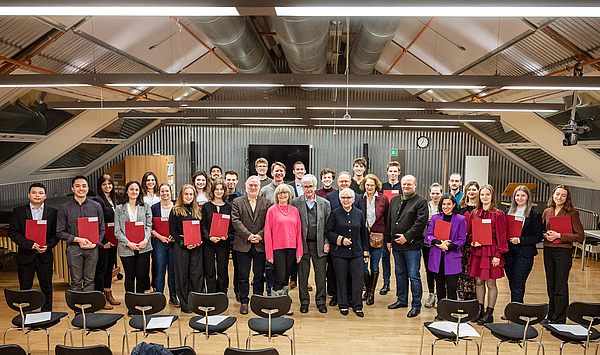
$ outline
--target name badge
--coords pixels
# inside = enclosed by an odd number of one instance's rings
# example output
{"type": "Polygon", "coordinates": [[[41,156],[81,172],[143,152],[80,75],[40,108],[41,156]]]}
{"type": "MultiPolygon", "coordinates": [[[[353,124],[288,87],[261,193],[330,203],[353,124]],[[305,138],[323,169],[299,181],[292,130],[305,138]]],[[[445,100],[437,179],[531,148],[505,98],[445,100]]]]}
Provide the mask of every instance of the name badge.
{"type": "Polygon", "coordinates": [[[88,220],[90,222],[96,222],[98,221],[98,217],[89,217],[88,220]]]}
{"type": "Polygon", "coordinates": [[[482,219],[482,223],[489,224],[491,224],[491,219],[482,219]]]}
{"type": "Polygon", "coordinates": [[[515,220],[523,222],[525,219],[524,217],[520,216],[515,216],[515,218],[514,216],[515,220]]]}
{"type": "Polygon", "coordinates": [[[230,219],[230,215],[224,215],[226,214],[222,215],[222,218],[225,219],[230,219]]]}
{"type": "Polygon", "coordinates": [[[198,220],[193,220],[192,223],[192,225],[195,225],[200,224],[200,221],[198,220]]]}
{"type": "Polygon", "coordinates": [[[164,221],[168,221],[169,217],[161,217],[161,221],[166,222],[164,221]]]}
{"type": "Polygon", "coordinates": [[[37,223],[39,225],[46,225],[47,223],[47,221],[45,220],[38,220],[37,223]]]}
{"type": "Polygon", "coordinates": [[[143,226],[144,224],[144,222],[142,221],[136,221],[135,224],[137,226],[143,226]]]}
{"type": "Polygon", "coordinates": [[[399,194],[399,190],[391,190],[391,193],[394,194],[399,194]]]}
{"type": "Polygon", "coordinates": [[[115,223],[113,222],[111,223],[110,223],[105,224],[109,227],[114,227],[115,223]]]}

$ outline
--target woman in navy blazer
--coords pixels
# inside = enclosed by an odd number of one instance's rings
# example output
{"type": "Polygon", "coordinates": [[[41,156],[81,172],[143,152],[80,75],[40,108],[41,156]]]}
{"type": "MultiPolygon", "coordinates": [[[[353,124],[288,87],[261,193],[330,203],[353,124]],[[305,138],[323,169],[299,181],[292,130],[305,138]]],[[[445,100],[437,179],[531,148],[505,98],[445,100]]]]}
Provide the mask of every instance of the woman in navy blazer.
{"type": "MultiPolygon", "coordinates": [[[[389,198],[381,192],[382,188],[382,184],[378,178],[373,174],[368,174],[360,184],[360,189],[366,192],[363,196],[365,209],[365,215],[366,225],[369,233],[385,233],[385,228],[387,220],[389,207],[389,198]]],[[[365,264],[364,282],[366,290],[363,300],[368,305],[374,305],[374,296],[379,274],[379,263],[385,247],[384,241],[381,247],[377,248],[371,247],[370,269],[371,273],[369,275],[368,265],[365,264]]]]}
{"type": "Polygon", "coordinates": [[[444,194],[440,199],[438,206],[438,213],[432,216],[425,237],[425,241],[431,245],[430,250],[428,269],[435,273],[435,281],[438,301],[446,298],[457,300],[457,287],[458,277],[462,270],[461,258],[462,258],[461,248],[466,241],[467,224],[466,217],[458,214],[459,210],[458,204],[453,196],[449,194],[444,194]],[[443,221],[450,222],[451,226],[449,239],[445,241],[441,241],[435,238],[434,233],[436,221],[443,221]],[[446,285],[447,287],[447,296],[446,293],[446,285]]]}
{"type": "Polygon", "coordinates": [[[525,185],[520,185],[514,190],[511,206],[507,209],[506,214],[524,218],[522,229],[519,237],[513,237],[509,239],[508,246],[508,252],[504,254],[505,262],[505,270],[511,292],[511,302],[523,302],[525,287],[528,276],[532,269],[535,257],[538,253],[535,245],[543,241],[543,234],[542,215],[532,209],[531,193],[525,185]]]}

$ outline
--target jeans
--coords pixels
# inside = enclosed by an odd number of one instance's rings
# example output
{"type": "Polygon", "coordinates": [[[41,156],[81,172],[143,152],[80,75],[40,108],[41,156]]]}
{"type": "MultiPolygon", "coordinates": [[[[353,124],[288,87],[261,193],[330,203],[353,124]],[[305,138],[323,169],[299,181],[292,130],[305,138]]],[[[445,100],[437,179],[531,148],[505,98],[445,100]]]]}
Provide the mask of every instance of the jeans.
{"type": "MultiPolygon", "coordinates": [[[[371,248],[370,253],[370,269],[372,273],[378,273],[380,272],[379,267],[379,263],[382,258],[384,251],[388,249],[387,248],[386,244],[384,243],[382,247],[375,249],[376,248],[371,248]]],[[[384,280],[384,283],[389,283],[389,272],[387,281],[384,280]]],[[[385,266],[384,264],[384,268],[385,270],[385,266]]],[[[389,250],[388,253],[389,255],[389,250]]],[[[389,263],[388,266],[389,268],[389,263]]]]}
{"type": "Polygon", "coordinates": [[[153,258],[155,266],[155,286],[156,292],[164,293],[166,274],[168,271],[168,285],[170,297],[175,297],[176,295],[175,277],[174,266],[174,242],[164,243],[156,238],[152,238],[153,254],[153,258]]]}
{"type": "Polygon", "coordinates": [[[384,242],[381,260],[383,272],[383,278],[384,284],[388,284],[390,283],[391,273],[391,268],[390,251],[389,251],[384,242]]]}
{"type": "Polygon", "coordinates": [[[412,297],[411,307],[417,309],[421,310],[422,286],[420,277],[421,249],[413,251],[400,251],[392,250],[395,262],[395,273],[397,286],[396,293],[398,299],[401,303],[408,304],[408,295],[409,279],[412,297]]]}
{"type": "Polygon", "coordinates": [[[274,268],[273,264],[265,260],[264,277],[265,282],[266,280],[266,290],[268,295],[270,295],[271,289],[273,288],[275,281],[275,275],[274,268]]]}

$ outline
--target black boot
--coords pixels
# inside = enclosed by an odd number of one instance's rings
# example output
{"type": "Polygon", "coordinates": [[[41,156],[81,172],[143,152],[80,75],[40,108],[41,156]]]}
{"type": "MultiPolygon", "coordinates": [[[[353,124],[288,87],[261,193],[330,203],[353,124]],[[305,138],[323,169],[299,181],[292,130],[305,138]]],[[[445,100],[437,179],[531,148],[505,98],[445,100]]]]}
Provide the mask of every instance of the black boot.
{"type": "Polygon", "coordinates": [[[484,304],[479,303],[479,309],[477,315],[471,322],[478,322],[483,316],[485,312],[484,311],[484,304]]]}
{"type": "Polygon", "coordinates": [[[482,317],[477,323],[479,325],[483,325],[487,323],[493,323],[493,314],[494,308],[487,307],[487,308],[484,315],[482,317]]]}
{"type": "Polygon", "coordinates": [[[364,274],[364,287],[365,291],[362,298],[363,301],[367,301],[368,295],[370,291],[371,281],[371,275],[369,274],[364,274]]]}
{"type": "Polygon", "coordinates": [[[369,305],[373,305],[374,303],[374,297],[375,291],[377,284],[379,273],[372,273],[370,287],[369,286],[368,296],[366,304],[369,305]]]}
{"type": "Polygon", "coordinates": [[[390,284],[388,283],[384,283],[383,287],[382,288],[379,293],[381,294],[379,295],[386,295],[390,290],[390,284]]]}

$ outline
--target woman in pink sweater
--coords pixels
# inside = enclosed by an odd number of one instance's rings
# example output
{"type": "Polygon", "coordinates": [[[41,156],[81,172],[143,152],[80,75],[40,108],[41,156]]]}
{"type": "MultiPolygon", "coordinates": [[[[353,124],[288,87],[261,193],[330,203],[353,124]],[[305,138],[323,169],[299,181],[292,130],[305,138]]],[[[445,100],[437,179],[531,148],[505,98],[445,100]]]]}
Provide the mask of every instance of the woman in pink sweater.
{"type": "Polygon", "coordinates": [[[291,273],[294,262],[299,263],[303,254],[303,244],[301,230],[301,223],[299,213],[295,207],[290,205],[291,193],[287,184],[281,184],[275,190],[275,204],[271,206],[267,212],[264,231],[264,237],[266,257],[269,262],[273,263],[275,275],[275,282],[272,291],[281,291],[288,283],[288,278],[291,273]]]}

